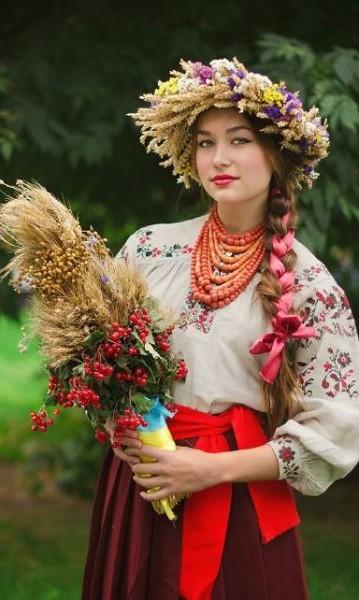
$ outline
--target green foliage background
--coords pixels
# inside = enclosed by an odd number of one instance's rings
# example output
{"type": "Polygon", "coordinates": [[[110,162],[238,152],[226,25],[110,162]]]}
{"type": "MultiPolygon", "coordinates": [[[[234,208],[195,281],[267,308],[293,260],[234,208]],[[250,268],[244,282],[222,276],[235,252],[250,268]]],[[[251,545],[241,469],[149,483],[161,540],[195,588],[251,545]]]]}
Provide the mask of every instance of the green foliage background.
{"type": "MultiPolygon", "coordinates": [[[[0,3],[0,178],[12,185],[17,179],[37,180],[60,198],[66,198],[86,229],[91,224],[108,239],[115,253],[130,233],[138,227],[160,221],[174,221],[194,216],[202,211],[198,189],[183,191],[168,172],[139,144],[137,131],[126,114],[140,106],[139,94],[152,90],[182,58],[206,61],[216,58],[237,56],[250,69],[265,73],[276,80],[284,79],[290,89],[299,90],[306,106],[315,103],[329,122],[332,152],[320,167],[321,176],[311,191],[299,193],[300,220],[299,237],[326,263],[347,292],[355,313],[359,317],[359,237],[357,233],[359,214],[359,144],[359,54],[358,41],[359,3],[355,0],[288,1],[194,0],[123,3],[106,0],[99,2],[80,0],[46,3],[34,0],[30,2],[0,3]]],[[[90,428],[80,414],[63,414],[45,437],[34,437],[29,430],[27,412],[39,408],[47,384],[34,347],[25,357],[17,354],[18,325],[3,316],[22,319],[23,300],[4,283],[0,283],[0,465],[5,493],[4,513],[0,523],[0,541],[7,551],[0,579],[0,596],[6,598],[40,598],[56,600],[66,592],[69,598],[78,598],[88,530],[89,504],[72,505],[56,491],[50,501],[42,493],[50,472],[57,489],[91,498],[104,449],[94,444],[90,428]],[[24,469],[26,485],[36,497],[23,511],[23,489],[17,498],[9,492],[8,474],[17,472],[19,465],[24,469]]],[[[312,599],[358,598],[357,556],[356,498],[349,478],[318,499],[302,498],[304,513],[304,538],[312,599]],[[333,560],[339,569],[333,571],[333,560]]],[[[8,259],[0,247],[0,267],[8,259]]]]}

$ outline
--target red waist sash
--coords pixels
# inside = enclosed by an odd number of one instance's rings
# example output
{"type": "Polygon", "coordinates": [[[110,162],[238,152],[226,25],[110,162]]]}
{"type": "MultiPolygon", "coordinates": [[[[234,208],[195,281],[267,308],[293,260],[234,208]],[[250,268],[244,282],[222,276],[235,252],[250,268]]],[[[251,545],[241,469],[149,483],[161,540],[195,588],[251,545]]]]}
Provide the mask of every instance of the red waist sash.
{"type": "MultiPolygon", "coordinates": [[[[180,595],[186,600],[210,600],[213,586],[219,570],[227,530],[231,501],[232,483],[223,483],[195,493],[185,501],[183,521],[181,569],[180,580],[180,595]]],[[[259,413],[243,405],[236,405],[217,416],[179,405],[175,405],[176,411],[175,417],[167,422],[174,440],[198,437],[195,448],[209,452],[221,452],[230,450],[225,435],[232,428],[238,449],[247,449],[263,445],[268,441],[260,422],[259,413]]],[[[290,489],[285,480],[251,482],[247,484],[256,513],[262,542],[267,543],[277,536],[298,524],[300,520],[290,489]]]]}

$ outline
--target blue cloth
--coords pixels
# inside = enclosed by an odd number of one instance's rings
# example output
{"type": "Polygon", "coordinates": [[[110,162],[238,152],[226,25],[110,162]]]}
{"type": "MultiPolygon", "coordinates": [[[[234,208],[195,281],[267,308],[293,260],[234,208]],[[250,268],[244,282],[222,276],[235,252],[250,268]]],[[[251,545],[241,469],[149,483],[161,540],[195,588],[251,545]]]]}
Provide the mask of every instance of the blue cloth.
{"type": "Polygon", "coordinates": [[[159,398],[155,398],[154,404],[148,412],[143,415],[144,420],[147,422],[147,426],[138,426],[136,431],[141,431],[145,432],[156,431],[166,425],[166,417],[173,418],[173,413],[168,410],[161,402],[159,398]]]}

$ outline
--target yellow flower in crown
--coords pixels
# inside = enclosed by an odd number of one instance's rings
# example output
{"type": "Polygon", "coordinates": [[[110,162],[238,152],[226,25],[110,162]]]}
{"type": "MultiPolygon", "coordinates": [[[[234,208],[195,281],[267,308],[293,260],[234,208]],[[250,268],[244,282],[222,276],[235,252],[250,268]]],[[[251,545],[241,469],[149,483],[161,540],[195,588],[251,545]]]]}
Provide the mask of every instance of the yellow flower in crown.
{"type": "Polygon", "coordinates": [[[264,89],[263,94],[263,100],[267,103],[273,103],[279,106],[282,106],[284,99],[284,98],[283,94],[279,91],[279,87],[278,84],[274,84],[271,86],[269,86],[264,89]]]}
{"type": "Polygon", "coordinates": [[[159,86],[158,87],[155,91],[155,95],[158,96],[162,96],[170,94],[177,94],[179,90],[178,87],[178,77],[171,77],[170,79],[164,82],[159,82],[159,86]]]}

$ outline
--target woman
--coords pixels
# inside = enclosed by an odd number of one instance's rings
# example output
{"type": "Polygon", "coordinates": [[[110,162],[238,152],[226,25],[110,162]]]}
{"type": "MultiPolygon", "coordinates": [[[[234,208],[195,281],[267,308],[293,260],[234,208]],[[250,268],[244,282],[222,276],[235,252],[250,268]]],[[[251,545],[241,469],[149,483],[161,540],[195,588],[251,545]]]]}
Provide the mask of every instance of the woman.
{"type": "Polygon", "coordinates": [[[184,358],[189,370],[186,381],[174,385],[173,396],[177,412],[169,425],[178,447],[175,453],[140,445],[136,432],[124,432],[122,447],[108,453],[98,484],[83,592],[84,600],[165,600],[239,600],[303,600],[308,598],[293,490],[317,496],[353,469],[359,459],[358,344],[354,321],[345,295],[322,263],[293,236],[296,216],[294,190],[313,183],[317,163],[327,155],[328,135],[315,107],[305,112],[297,95],[259,74],[251,73],[236,58],[211,61],[210,65],[181,61],[182,71],[172,71],[169,81],[159,83],[155,93],[142,96],[151,104],[132,115],[142,130],[141,142],[151,138],[147,148],[166,158],[161,164],[170,166],[187,188],[193,179],[205,189],[213,204],[208,214],[179,223],[159,224],[140,229],[129,238],[119,256],[143,271],[152,293],[173,309],[179,320],[171,339],[173,350],[184,358]],[[178,520],[175,526],[152,510],[150,502],[172,493],[188,493],[188,498],[177,507],[178,520]],[[139,454],[147,454],[157,462],[139,464],[139,454]],[[156,486],[162,488],[156,493],[145,491],[156,486]]]}

